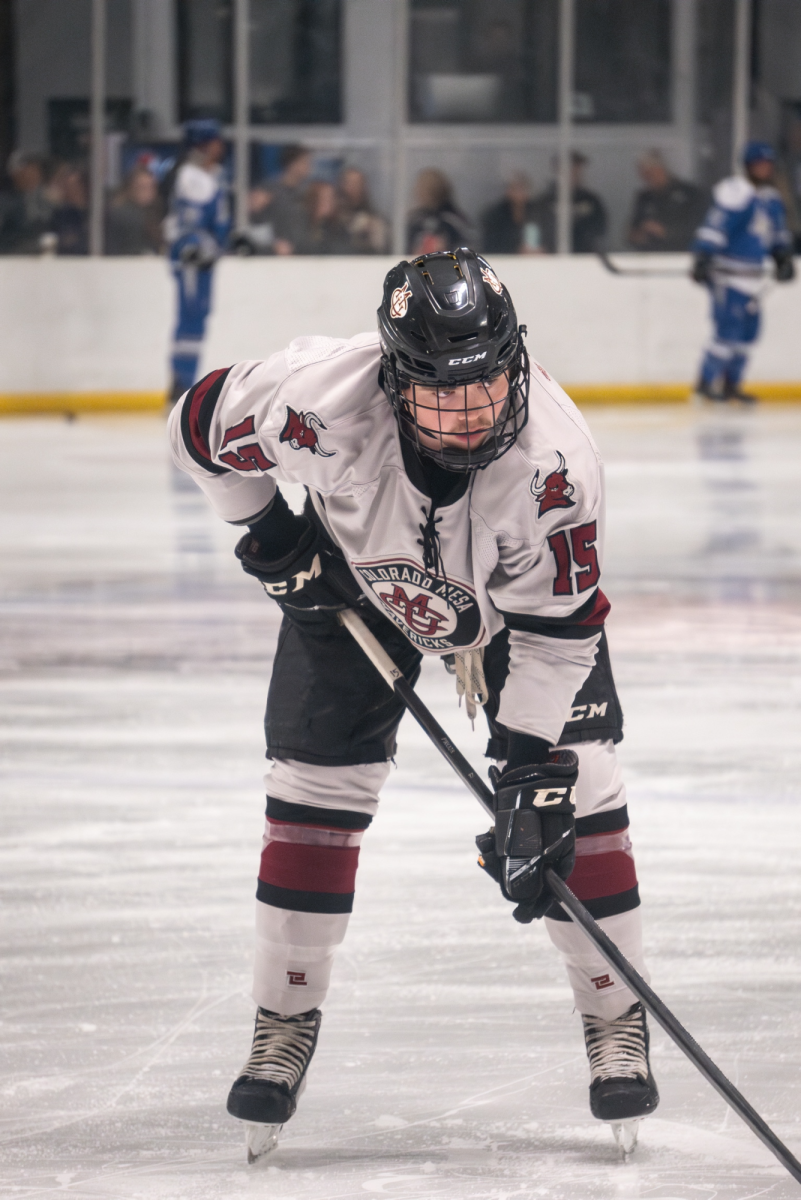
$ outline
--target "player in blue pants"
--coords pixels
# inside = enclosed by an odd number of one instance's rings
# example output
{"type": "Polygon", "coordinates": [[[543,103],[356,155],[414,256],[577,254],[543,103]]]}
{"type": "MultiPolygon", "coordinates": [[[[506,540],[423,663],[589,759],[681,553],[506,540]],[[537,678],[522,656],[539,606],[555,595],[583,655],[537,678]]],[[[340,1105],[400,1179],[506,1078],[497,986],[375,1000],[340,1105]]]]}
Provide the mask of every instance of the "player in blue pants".
{"type": "Polygon", "coordinates": [[[177,170],[167,226],[170,255],[178,292],[178,316],[172,344],[172,399],[177,400],[195,383],[207,318],[211,307],[213,265],[225,249],[231,225],[229,190],[221,164],[225,151],[219,123],[213,120],[192,120],[185,124],[186,159],[177,170]]]}
{"type": "Polygon", "coordinates": [[[696,393],[707,400],[753,402],[756,398],[743,392],[741,386],[750,348],[760,332],[760,298],[765,286],[764,258],[771,256],[775,262],[775,277],[780,283],[792,280],[795,274],[791,236],[787,228],[784,203],[773,184],[775,153],[770,143],[753,141],[746,146],[743,157],[745,176],[732,176],[718,183],[713,192],[713,203],[695,237],[692,278],[710,288],[714,334],[703,358],[696,393]]]}

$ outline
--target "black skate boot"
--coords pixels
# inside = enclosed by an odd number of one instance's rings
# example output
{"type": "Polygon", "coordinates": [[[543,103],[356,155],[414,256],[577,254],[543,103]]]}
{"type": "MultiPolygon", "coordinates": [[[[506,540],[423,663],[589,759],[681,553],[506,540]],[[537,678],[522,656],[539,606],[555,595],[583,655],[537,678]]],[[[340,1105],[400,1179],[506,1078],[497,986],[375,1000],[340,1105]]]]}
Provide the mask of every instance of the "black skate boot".
{"type": "Polygon", "coordinates": [[[755,406],[758,402],[758,398],[755,394],[743,391],[739,384],[732,383],[727,380],[724,386],[723,397],[725,401],[737,402],[745,406],[755,406]]]}
{"type": "Polygon", "coordinates": [[[233,1116],[248,1123],[247,1139],[248,1161],[252,1163],[275,1147],[280,1128],[295,1112],[299,1095],[305,1085],[306,1073],[316,1046],[322,1015],[318,1009],[287,1017],[259,1008],[257,1012],[252,1048],[249,1058],[231,1089],[227,1101],[227,1110],[233,1116]]]}
{"type": "Polygon", "coordinates": [[[591,1113],[598,1119],[612,1123],[616,1141],[625,1155],[630,1153],[636,1143],[636,1120],[655,1111],[659,1101],[658,1091],[650,1067],[648,1057],[649,1038],[645,1012],[641,1003],[637,1002],[618,1018],[609,1022],[593,1016],[583,1016],[585,1043],[591,1071],[591,1081],[589,1093],[591,1113]]]}
{"type": "Polygon", "coordinates": [[[724,404],[727,398],[724,394],[723,389],[719,384],[712,384],[699,380],[696,385],[691,399],[697,404],[703,405],[712,404],[724,404]]]}

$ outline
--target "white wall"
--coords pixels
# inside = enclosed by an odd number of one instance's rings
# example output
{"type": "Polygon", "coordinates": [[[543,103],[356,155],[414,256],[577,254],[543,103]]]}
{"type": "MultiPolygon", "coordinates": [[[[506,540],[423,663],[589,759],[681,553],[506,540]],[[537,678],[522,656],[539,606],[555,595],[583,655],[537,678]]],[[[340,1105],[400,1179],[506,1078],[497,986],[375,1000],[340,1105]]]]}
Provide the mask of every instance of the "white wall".
{"type": "MultiPolygon", "coordinates": [[[[689,256],[648,256],[648,269],[681,272],[673,277],[622,277],[610,275],[598,259],[589,256],[529,258],[495,256],[493,264],[513,295],[520,320],[527,325],[530,351],[560,380],[572,383],[690,382],[696,375],[700,347],[709,335],[707,293],[688,279],[689,256]]],[[[263,357],[281,348],[294,336],[313,333],[345,337],[374,328],[383,276],[394,261],[388,258],[226,260],[221,264],[204,362],[209,369],[247,357],[263,357]]],[[[751,377],[764,381],[801,381],[801,283],[772,289],[766,300],[767,333],[755,354],[751,377]]],[[[616,263],[641,266],[643,258],[618,255],[616,263]]]]}
{"type": "MultiPolygon", "coordinates": [[[[157,258],[89,260],[0,258],[0,393],[108,391],[156,391],[166,389],[174,294],[168,264],[157,258]]],[[[700,349],[709,332],[706,293],[683,276],[630,278],[612,276],[591,257],[522,259],[516,257],[493,260],[499,274],[514,295],[520,320],[528,325],[530,351],[565,384],[688,383],[695,377],[700,349]]],[[[204,369],[229,364],[240,359],[267,356],[303,333],[346,337],[374,328],[383,277],[393,260],[381,258],[321,259],[230,259],[221,262],[215,279],[215,306],[203,359],[204,369]]],[[[756,352],[750,376],[759,381],[801,381],[801,283],[772,288],[766,299],[766,333],[756,352]]],[[[649,258],[648,268],[683,271],[689,261],[680,255],[649,258]]]]}
{"type": "Polygon", "coordinates": [[[4,258],[0,258],[0,393],[113,391],[152,392],[166,389],[168,382],[168,353],[173,314],[173,284],[167,263],[159,258],[100,259],[4,258]]]}

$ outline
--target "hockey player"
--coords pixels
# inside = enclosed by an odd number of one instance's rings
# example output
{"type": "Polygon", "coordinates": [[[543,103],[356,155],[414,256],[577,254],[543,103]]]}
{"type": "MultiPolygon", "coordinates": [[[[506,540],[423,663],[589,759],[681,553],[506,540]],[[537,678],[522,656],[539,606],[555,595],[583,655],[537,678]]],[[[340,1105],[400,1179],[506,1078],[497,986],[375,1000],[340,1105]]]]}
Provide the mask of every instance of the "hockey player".
{"type": "Polygon", "coordinates": [[[764,259],[768,254],[774,258],[776,281],[785,283],[795,278],[791,235],[787,229],[784,203],[773,184],[775,161],[774,148],[767,142],[751,141],[743,151],[744,177],[738,175],[722,180],[713,190],[713,203],[695,237],[692,276],[695,281],[710,287],[714,335],[702,361],[696,393],[707,400],[753,403],[756,398],[742,391],[741,385],[750,346],[757,338],[760,324],[760,296],[764,289],[764,259]]]}
{"type": "Polygon", "coordinates": [[[316,1043],[336,945],[343,941],[352,905],[360,842],[375,815],[403,708],[335,615],[353,605],[412,683],[417,680],[422,655],[454,656],[469,690],[486,699],[497,813],[495,830],[479,836],[480,864],[496,880],[522,922],[541,917],[565,962],[584,1030],[591,1071],[590,1108],[597,1118],[618,1122],[652,1112],[659,1100],[649,1063],[644,1009],[552,899],[543,884],[543,862],[552,864],[643,974],[640,911],[623,782],[614,752],[623,725],[602,625],[609,606],[600,590],[604,480],[597,451],[580,413],[543,367],[530,363],[509,293],[485,260],[465,249],[424,255],[389,271],[379,312],[379,332],[345,340],[299,337],[282,354],[212,372],[189,391],[170,419],[175,461],[193,476],[223,519],[248,527],[235,552],[284,612],[267,702],[267,813],[257,897],[254,998],[258,1007],[252,1052],[230,1092],[228,1112],[269,1132],[292,1116],[316,1043]],[[303,516],[293,515],[277,486],[281,481],[305,484],[308,496],[303,516]],[[537,866],[529,866],[530,837],[547,849],[537,866]]]}
{"type": "Polygon", "coordinates": [[[172,398],[177,399],[195,382],[206,322],[211,306],[212,268],[225,247],[231,224],[228,188],[221,163],[225,152],[219,122],[210,120],[189,120],[184,127],[187,156],[176,172],[166,230],[178,293],[178,316],[172,346],[172,398]]]}

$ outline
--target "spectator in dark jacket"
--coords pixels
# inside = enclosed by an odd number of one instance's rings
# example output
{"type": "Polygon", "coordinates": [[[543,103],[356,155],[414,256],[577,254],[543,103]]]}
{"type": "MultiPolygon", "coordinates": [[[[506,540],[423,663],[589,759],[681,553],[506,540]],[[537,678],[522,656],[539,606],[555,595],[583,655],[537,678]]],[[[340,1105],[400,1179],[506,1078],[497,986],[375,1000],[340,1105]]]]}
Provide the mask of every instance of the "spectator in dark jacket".
{"type": "Polygon", "coordinates": [[[415,185],[415,196],[416,206],[409,215],[407,235],[407,253],[422,254],[438,251],[455,249],[461,246],[471,246],[476,233],[467,218],[455,204],[452,182],[444,173],[434,168],[426,168],[418,174],[415,185]]]}
{"type": "Polygon", "coordinates": [[[385,253],[388,248],[388,233],[387,224],[383,217],[376,213],[370,201],[366,179],[363,172],[353,167],[345,167],[339,178],[338,185],[339,205],[343,223],[347,231],[350,242],[350,252],[359,254],[372,253],[385,253]]]}
{"type": "Polygon", "coordinates": [[[15,191],[0,196],[0,254],[26,255],[39,254],[42,248],[41,239],[51,228],[53,204],[45,184],[44,160],[38,155],[15,151],[9,158],[7,169],[15,191]]]}
{"type": "Polygon", "coordinates": [[[489,254],[542,253],[542,238],[541,217],[538,207],[533,200],[530,179],[522,172],[515,172],[507,182],[504,198],[485,211],[482,218],[482,248],[489,254]]]}
{"type": "MultiPolygon", "coordinates": [[[[582,153],[574,152],[571,156],[572,219],[572,237],[571,248],[573,253],[593,253],[598,250],[607,228],[607,215],[605,206],[599,196],[584,185],[584,174],[588,160],[582,153]]],[[[556,252],[558,191],[556,180],[534,201],[542,226],[542,244],[545,251],[551,253],[556,252]]]]}
{"type": "Polygon", "coordinates": [[[270,185],[271,201],[269,212],[274,233],[273,250],[277,255],[293,254],[308,232],[308,217],[304,199],[308,179],[313,165],[310,151],[300,144],[285,145],[281,151],[281,173],[277,181],[270,185]]]}
{"type": "Polygon", "coordinates": [[[159,254],[163,248],[162,223],[164,216],[163,206],[159,198],[158,183],[152,172],[142,165],[131,172],[122,190],[110,206],[106,217],[105,252],[109,255],[145,255],[159,254]]]}
{"type": "Polygon", "coordinates": [[[55,203],[55,208],[52,219],[52,229],[57,238],[58,255],[82,255],[88,253],[88,198],[86,182],[82,171],[72,163],[63,163],[54,174],[50,187],[55,203]]]}
{"type": "Polygon", "coordinates": [[[628,236],[629,245],[640,251],[689,251],[697,227],[701,222],[707,206],[707,198],[700,188],[691,183],[680,180],[671,175],[659,150],[651,150],[638,161],[638,172],[646,187],[636,193],[628,236]]]}
{"type": "Polygon", "coordinates": [[[351,253],[350,241],[339,209],[336,189],[331,182],[314,181],[307,188],[304,199],[307,217],[306,228],[298,239],[294,249],[296,254],[341,255],[351,253]]]}

